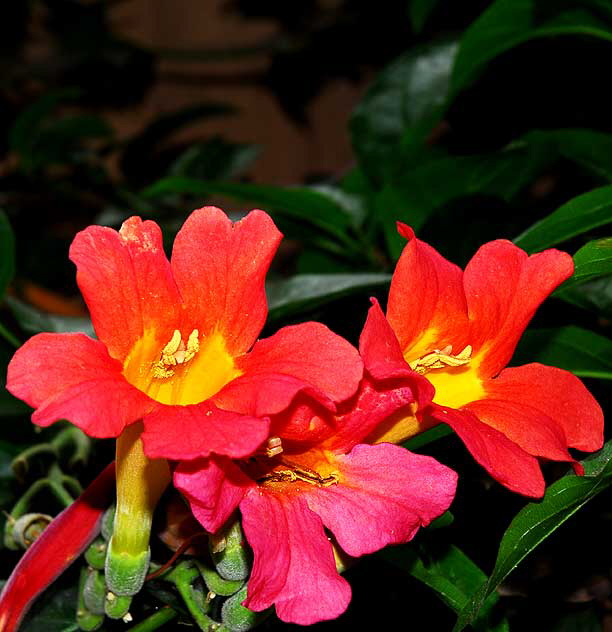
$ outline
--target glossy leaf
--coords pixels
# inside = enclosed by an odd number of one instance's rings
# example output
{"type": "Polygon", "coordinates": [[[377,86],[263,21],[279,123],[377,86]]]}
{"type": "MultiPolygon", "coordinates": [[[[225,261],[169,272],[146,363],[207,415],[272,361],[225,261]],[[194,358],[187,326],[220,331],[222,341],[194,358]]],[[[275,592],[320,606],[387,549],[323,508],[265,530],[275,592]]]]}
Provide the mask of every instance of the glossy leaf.
{"type": "Polygon", "coordinates": [[[445,42],[431,45],[415,51],[411,50],[398,58],[378,76],[354,111],[350,123],[350,128],[354,147],[362,167],[370,178],[376,181],[384,180],[387,174],[394,169],[403,146],[414,142],[419,143],[423,141],[433,126],[439,119],[444,109],[448,92],[450,73],[457,49],[456,42],[445,42]]]}
{"type": "Polygon", "coordinates": [[[612,275],[612,238],[602,238],[588,243],[577,251],[574,257],[575,270],[573,275],[560,289],[559,294],[563,294],[563,291],[581,283],[605,276],[612,275]]]}
{"type": "Polygon", "coordinates": [[[530,329],[525,332],[517,347],[512,364],[522,364],[535,361],[565,369],[580,377],[608,379],[612,379],[612,340],[588,330],[573,326],[551,329],[530,329]]]}
{"type": "Polygon", "coordinates": [[[286,280],[268,282],[266,286],[269,308],[269,317],[273,319],[282,318],[297,313],[306,309],[311,310],[321,305],[341,297],[359,292],[363,293],[374,288],[387,286],[390,281],[390,275],[382,274],[308,274],[298,275],[286,280]]]}
{"type": "Polygon", "coordinates": [[[576,197],[566,203],[549,215],[530,227],[514,240],[517,245],[531,253],[553,246],[578,235],[607,224],[612,223],[612,186],[605,186],[583,194],[576,197]]]}
{"type": "Polygon", "coordinates": [[[612,42],[612,32],[606,24],[597,19],[586,9],[559,13],[538,24],[538,4],[536,0],[497,0],[486,9],[481,16],[464,32],[452,74],[452,93],[457,93],[471,83],[488,63],[503,53],[532,39],[564,35],[590,36],[612,42]]]}
{"type": "MultiPolygon", "coordinates": [[[[461,611],[474,591],[486,580],[486,576],[472,560],[454,545],[448,545],[438,550],[422,546],[417,549],[412,543],[406,546],[385,549],[380,555],[385,559],[405,570],[411,575],[434,590],[445,604],[456,612],[461,611]]],[[[478,620],[474,621],[474,629],[490,632],[504,632],[509,629],[506,621],[493,622],[489,620],[493,608],[498,598],[491,594],[478,620]]]]}
{"type": "Polygon", "coordinates": [[[8,285],[13,278],[15,271],[15,241],[13,232],[7,216],[4,211],[0,210],[0,301],[4,296],[8,285]]]}
{"type": "Polygon", "coordinates": [[[572,304],[595,313],[602,318],[612,318],[612,274],[604,277],[594,279],[558,292],[558,296],[564,300],[572,304]]]}
{"type": "Polygon", "coordinates": [[[494,570],[488,580],[474,593],[460,613],[454,632],[459,632],[475,621],[489,597],[497,587],[521,561],[586,503],[612,484],[612,442],[608,442],[600,452],[584,460],[585,476],[568,475],[553,483],[547,490],[542,501],[530,503],[517,514],[502,537],[494,570]]]}

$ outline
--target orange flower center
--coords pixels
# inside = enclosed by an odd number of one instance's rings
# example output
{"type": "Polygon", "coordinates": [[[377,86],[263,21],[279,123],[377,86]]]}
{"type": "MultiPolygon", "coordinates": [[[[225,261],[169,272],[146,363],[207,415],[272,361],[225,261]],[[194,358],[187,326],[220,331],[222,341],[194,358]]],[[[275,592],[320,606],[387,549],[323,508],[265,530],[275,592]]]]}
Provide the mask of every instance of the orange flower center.
{"type": "Polygon", "coordinates": [[[186,338],[176,329],[166,344],[160,347],[159,339],[155,331],[149,330],[137,341],[125,360],[123,374],[130,383],[160,403],[172,405],[186,405],[199,403],[213,396],[228,383],[242,374],[235,364],[234,359],[228,352],[223,336],[217,331],[203,338],[197,329],[193,329],[186,338]]]}

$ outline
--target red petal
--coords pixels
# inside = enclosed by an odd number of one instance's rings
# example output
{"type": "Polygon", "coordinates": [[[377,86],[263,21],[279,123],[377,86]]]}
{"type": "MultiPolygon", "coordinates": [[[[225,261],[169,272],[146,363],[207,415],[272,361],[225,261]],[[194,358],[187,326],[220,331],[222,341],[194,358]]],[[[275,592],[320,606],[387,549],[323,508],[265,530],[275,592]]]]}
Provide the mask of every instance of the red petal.
{"type": "Polygon", "coordinates": [[[473,411],[482,421],[498,429],[529,453],[555,460],[567,460],[567,446],[586,451],[593,451],[601,448],[603,441],[603,414],[600,406],[578,378],[565,370],[534,363],[524,366],[505,369],[498,377],[484,383],[488,399],[471,403],[466,407],[473,411]]]}
{"type": "Polygon", "coordinates": [[[255,483],[228,459],[220,458],[200,459],[193,461],[180,463],[174,474],[174,484],[185,496],[189,502],[192,511],[197,520],[211,533],[215,533],[227,520],[237,508],[249,487],[254,487],[255,483]]]}
{"type": "Polygon", "coordinates": [[[79,333],[53,334],[43,334],[35,335],[18,350],[9,364],[6,389],[36,409],[31,419],[40,426],[47,426],[60,419],[68,419],[91,436],[101,438],[118,436],[126,425],[139,419],[156,405],[153,400],[129,384],[121,374],[121,364],[109,356],[103,344],[79,333]]]}
{"type": "Polygon", "coordinates": [[[304,493],[310,509],[319,515],[326,527],[332,531],[342,549],[354,557],[379,550],[389,544],[397,544],[411,540],[421,526],[425,526],[448,509],[454,497],[457,479],[456,473],[430,457],[414,454],[398,446],[390,444],[381,444],[374,446],[357,444],[350,454],[337,456],[336,460],[342,483],[323,488],[315,488],[304,493]]]}
{"type": "Polygon", "coordinates": [[[18,629],[19,625],[35,598],[80,555],[99,532],[99,524],[103,513],[111,501],[114,490],[114,465],[111,464],[94,480],[75,502],[57,516],[28,549],[13,570],[0,595],[0,630],[11,632],[18,629]]]}
{"type": "Polygon", "coordinates": [[[541,497],[545,490],[545,484],[537,458],[530,455],[500,432],[478,420],[474,414],[465,410],[456,410],[433,405],[431,414],[439,420],[451,426],[473,456],[489,473],[495,479],[510,490],[532,497],[541,497]]]}
{"type": "Polygon", "coordinates": [[[278,413],[287,407],[299,391],[305,391],[324,404],[333,407],[332,403],[346,400],[356,392],[363,371],[362,362],[356,349],[345,340],[320,323],[310,322],[298,325],[285,327],[269,338],[257,342],[250,353],[238,359],[237,366],[244,374],[230,383],[214,398],[216,403],[226,409],[237,410],[260,416],[278,413]]]}
{"type": "Polygon", "coordinates": [[[552,249],[530,256],[509,241],[499,240],[482,245],[465,269],[464,282],[470,319],[472,323],[470,341],[477,356],[479,349],[485,348],[478,373],[483,377],[493,377],[509,362],[519,338],[539,306],[552,291],[573,273],[573,260],[568,254],[552,249]]]}
{"type": "Polygon", "coordinates": [[[92,226],[77,234],[70,248],[70,257],[77,267],[77,281],[88,306],[97,335],[107,348],[111,356],[123,361],[136,341],[148,329],[158,332],[160,347],[167,342],[176,324],[180,299],[172,274],[170,266],[163,249],[160,227],[152,221],[143,222],[137,217],[133,217],[124,222],[119,232],[107,227],[92,226]]]}
{"type": "Polygon", "coordinates": [[[206,401],[200,404],[184,406],[161,406],[154,412],[144,418],[144,430],[142,438],[146,455],[150,458],[166,458],[176,460],[206,457],[212,453],[226,455],[235,458],[243,458],[252,454],[268,436],[269,420],[244,415],[220,409],[206,401]]]}
{"type": "Polygon", "coordinates": [[[248,350],[255,341],[264,324],[267,314],[267,306],[264,287],[265,276],[282,236],[269,216],[262,211],[253,211],[234,225],[220,208],[206,207],[192,213],[176,236],[172,257],[172,268],[183,298],[187,312],[187,318],[204,336],[216,329],[222,333],[230,355],[235,356],[248,350]]]}
{"type": "Polygon", "coordinates": [[[399,341],[404,357],[417,358],[437,348],[441,349],[452,343],[454,351],[461,351],[469,342],[467,335],[467,308],[463,289],[461,269],[448,261],[429,245],[415,238],[411,228],[400,224],[400,232],[409,239],[399,259],[392,279],[388,302],[387,317],[399,341]]]}
{"type": "Polygon", "coordinates": [[[243,517],[243,527],[248,541],[254,552],[254,564],[248,586],[248,596],[243,605],[253,610],[261,611],[275,603],[278,618],[286,622],[308,625],[324,620],[338,617],[347,607],[351,597],[350,585],[337,573],[331,545],[325,533],[320,518],[309,510],[304,500],[298,496],[284,496],[255,489],[246,495],[240,506],[243,517]]]}

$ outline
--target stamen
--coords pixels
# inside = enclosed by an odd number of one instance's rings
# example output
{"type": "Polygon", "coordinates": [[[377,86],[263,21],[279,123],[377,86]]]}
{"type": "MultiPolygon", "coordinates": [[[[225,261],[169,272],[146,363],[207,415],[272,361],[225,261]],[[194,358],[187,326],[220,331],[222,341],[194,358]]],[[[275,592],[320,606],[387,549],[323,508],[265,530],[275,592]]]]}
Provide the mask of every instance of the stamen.
{"type": "Polygon", "coordinates": [[[271,458],[283,452],[282,442],[279,437],[272,437],[268,439],[266,446],[266,450],[265,452],[267,457],[271,458]]]}
{"type": "Polygon", "coordinates": [[[436,349],[420,358],[409,363],[410,368],[420,374],[424,374],[431,370],[449,367],[455,367],[467,365],[471,360],[472,346],[468,345],[458,354],[452,356],[452,346],[448,345],[441,350],[436,349]]]}
{"type": "Polygon", "coordinates": [[[189,362],[196,354],[199,350],[199,331],[195,328],[188,337],[187,345],[186,347],[179,330],[174,330],[172,337],[168,343],[162,348],[161,357],[153,366],[153,378],[166,378],[174,375],[175,371],[169,367],[174,367],[189,362]]]}
{"type": "Polygon", "coordinates": [[[299,466],[287,463],[282,464],[287,465],[292,469],[275,470],[269,473],[257,480],[258,483],[273,482],[291,482],[301,481],[319,487],[327,487],[339,483],[339,475],[335,472],[331,472],[329,476],[323,478],[319,473],[304,466],[299,466]]]}

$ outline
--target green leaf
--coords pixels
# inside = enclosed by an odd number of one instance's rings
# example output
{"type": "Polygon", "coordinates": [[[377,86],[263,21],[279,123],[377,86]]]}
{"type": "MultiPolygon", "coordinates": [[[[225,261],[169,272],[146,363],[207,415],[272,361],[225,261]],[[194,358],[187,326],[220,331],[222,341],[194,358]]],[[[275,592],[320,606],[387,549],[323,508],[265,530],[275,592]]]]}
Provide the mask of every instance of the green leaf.
{"type": "Polygon", "coordinates": [[[539,7],[537,0],[497,0],[464,32],[452,74],[452,93],[456,94],[472,82],[489,62],[506,51],[535,38],[567,35],[590,36],[612,42],[612,32],[606,24],[598,20],[587,10],[583,9],[559,13],[538,24],[539,7]]]}
{"type": "Polygon", "coordinates": [[[577,251],[574,256],[575,271],[571,278],[563,284],[558,292],[560,295],[565,290],[581,283],[612,274],[612,238],[602,238],[588,243],[577,251]]]}
{"type": "Polygon", "coordinates": [[[301,312],[305,309],[311,310],[321,305],[344,296],[359,292],[363,293],[374,288],[389,285],[391,275],[370,273],[356,274],[341,274],[306,274],[298,275],[286,280],[267,282],[266,289],[269,306],[269,319],[276,319],[283,318],[301,312]]]}
{"type": "Polygon", "coordinates": [[[9,284],[13,278],[15,271],[15,238],[10,224],[5,212],[0,209],[0,301],[2,300],[9,284]]]}
{"type": "Polygon", "coordinates": [[[602,450],[584,460],[585,476],[568,475],[553,483],[547,490],[541,502],[531,502],[517,514],[506,531],[501,541],[494,570],[489,578],[472,596],[461,611],[454,632],[458,632],[475,621],[489,597],[497,587],[520,562],[585,504],[612,484],[612,442],[608,442],[602,450]]]}
{"type": "Polygon", "coordinates": [[[518,345],[513,360],[513,364],[521,364],[536,361],[568,370],[580,377],[608,379],[612,379],[612,340],[585,329],[573,326],[551,329],[530,329],[525,332],[518,345]]]}
{"type": "Polygon", "coordinates": [[[601,226],[612,223],[612,185],[608,185],[578,196],[563,205],[555,211],[526,230],[513,241],[528,252],[539,251],[601,226]]]}
{"type": "Polygon", "coordinates": [[[421,31],[428,18],[431,14],[440,0],[411,0],[409,10],[410,19],[414,30],[417,32],[421,31]]]}
{"type": "Polygon", "coordinates": [[[439,119],[445,107],[451,70],[457,50],[456,42],[435,43],[418,50],[412,50],[401,56],[380,73],[354,111],[350,123],[350,129],[354,147],[362,167],[373,181],[383,181],[388,173],[395,171],[403,145],[423,142],[431,128],[439,119]]]}
{"type": "Polygon", "coordinates": [[[198,196],[224,195],[259,205],[266,211],[274,211],[279,215],[310,224],[334,237],[340,243],[355,248],[355,243],[346,235],[354,218],[330,197],[318,191],[302,187],[290,188],[228,182],[214,182],[178,177],[170,177],[161,179],[145,190],[141,195],[153,199],[172,194],[186,194],[198,196]]]}
{"type": "Polygon", "coordinates": [[[93,337],[95,337],[95,335],[90,318],[80,317],[62,316],[41,311],[13,297],[8,297],[7,302],[16,319],[24,331],[33,334],[43,332],[63,333],[66,332],[81,332],[93,337]]]}
{"type": "MultiPolygon", "coordinates": [[[[386,549],[380,553],[383,558],[405,570],[411,575],[434,590],[445,604],[457,613],[463,609],[471,594],[486,581],[486,576],[476,564],[458,548],[452,545],[448,545],[440,549],[428,548],[422,546],[418,548],[411,544],[386,549]]],[[[500,632],[508,630],[508,623],[504,620],[493,625],[489,620],[491,611],[498,599],[497,595],[491,595],[479,619],[474,622],[474,629],[490,632],[500,632]]]]}
{"type": "Polygon", "coordinates": [[[30,632],[49,632],[53,631],[64,632],[79,632],[75,621],[77,602],[77,586],[73,586],[61,588],[55,582],[34,603],[32,609],[26,616],[21,626],[23,630],[30,632]]]}
{"type": "Polygon", "coordinates": [[[565,290],[555,293],[562,299],[572,304],[595,313],[602,318],[612,318],[612,275],[594,279],[575,286],[570,287],[565,290]]]}

